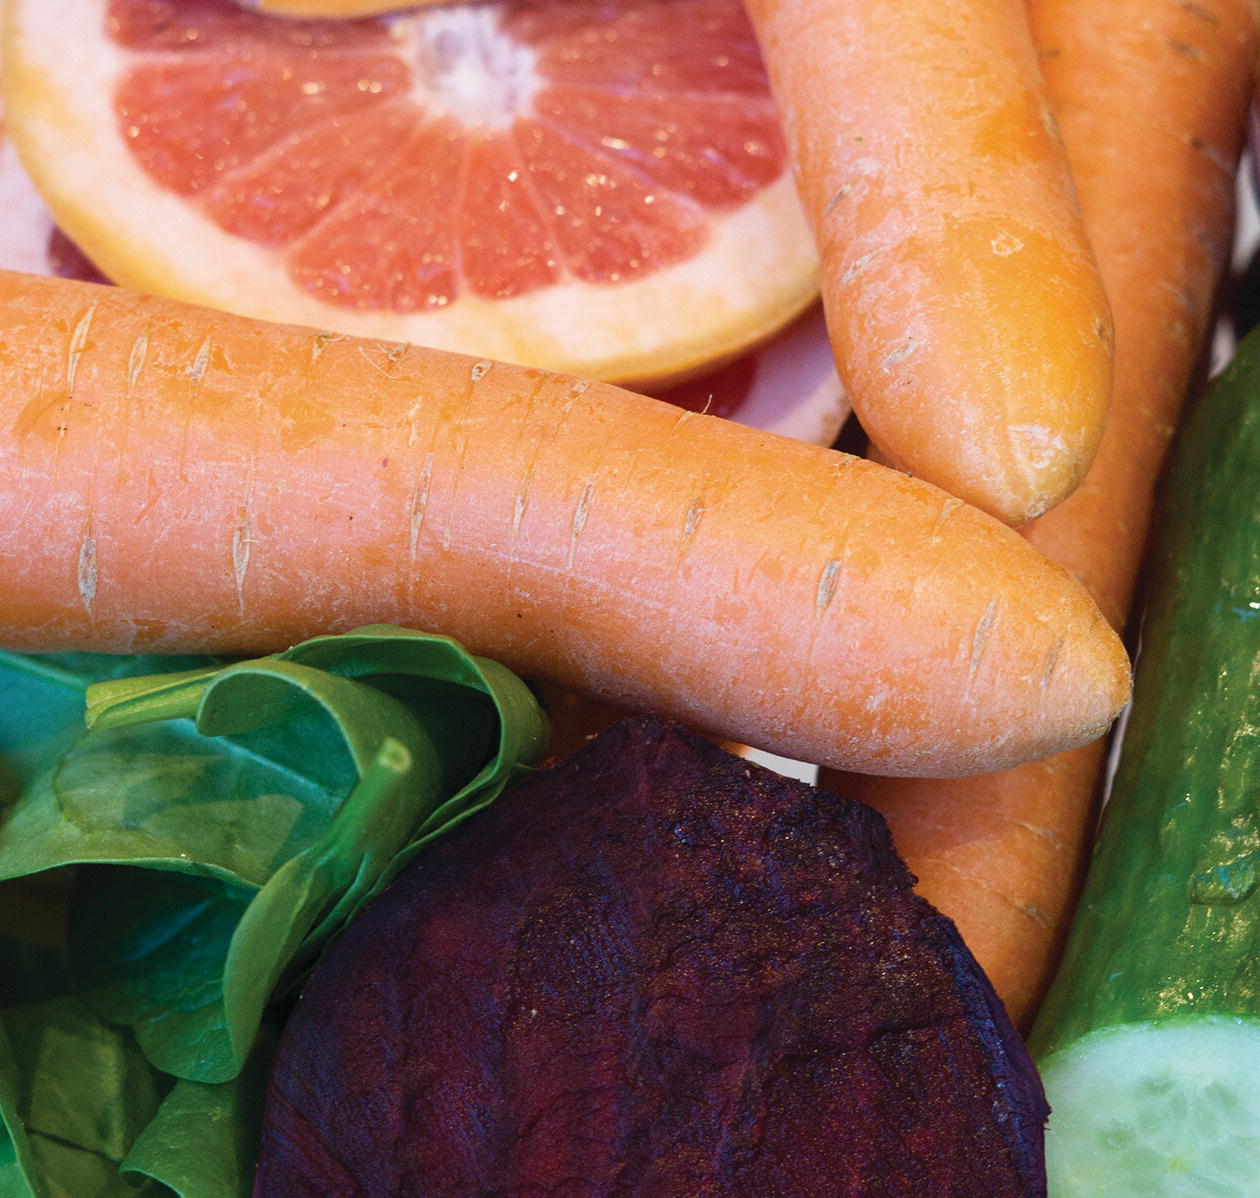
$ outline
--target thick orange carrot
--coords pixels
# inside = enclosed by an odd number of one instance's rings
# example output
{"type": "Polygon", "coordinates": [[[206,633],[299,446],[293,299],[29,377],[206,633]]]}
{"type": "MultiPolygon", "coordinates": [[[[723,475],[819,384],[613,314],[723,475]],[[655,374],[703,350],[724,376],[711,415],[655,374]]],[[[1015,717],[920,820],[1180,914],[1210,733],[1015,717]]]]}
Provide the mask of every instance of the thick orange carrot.
{"type": "Polygon", "coordinates": [[[0,643],[23,648],[267,651],[318,631],[383,620],[442,631],[510,666],[626,705],[668,713],[709,732],[792,756],[878,772],[965,773],[1012,763],[1097,737],[1127,697],[1127,655],[1082,586],[999,522],[928,484],[856,457],[681,410],[616,388],[435,351],[276,326],[107,287],[7,274],[0,278],[3,353],[0,357],[0,643]]]}
{"type": "MultiPolygon", "coordinates": [[[[1203,343],[1232,228],[1234,181],[1256,53],[1256,29],[1243,0],[1032,0],[1030,8],[1046,74],[1116,319],[1116,381],[1110,422],[1094,465],[1075,495],[1023,531],[1032,543],[1083,579],[1117,629],[1123,626],[1131,601],[1158,471],[1203,343]]],[[[1103,741],[1001,774],[946,782],[870,778],[826,778],[834,788],[871,802],[884,813],[924,895],[955,921],[1019,1024],[1027,1026],[1052,975],[1088,854],[1105,750],[1103,741]]]]}
{"type": "Polygon", "coordinates": [[[788,133],[799,190],[820,245],[824,306],[839,371],[864,428],[891,463],[937,484],[1011,523],[1025,522],[1063,499],[1082,480],[1104,424],[1111,379],[1111,321],[1105,296],[1081,223],[1066,159],[1048,110],[1022,0],[896,0],[747,0],[788,133]]]}

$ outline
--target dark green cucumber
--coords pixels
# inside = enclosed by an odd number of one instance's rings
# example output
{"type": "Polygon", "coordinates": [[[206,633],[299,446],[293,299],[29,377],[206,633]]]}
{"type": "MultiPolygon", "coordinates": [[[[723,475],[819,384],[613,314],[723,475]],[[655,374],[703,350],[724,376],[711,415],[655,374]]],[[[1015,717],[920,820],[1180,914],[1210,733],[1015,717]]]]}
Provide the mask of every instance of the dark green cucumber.
{"type": "Polygon", "coordinates": [[[1148,577],[1150,600],[1142,628],[1131,712],[1091,868],[1059,972],[1029,1042],[1052,1105],[1047,1141],[1051,1196],[1260,1195],[1260,332],[1248,337],[1196,407],[1177,440],[1156,523],[1148,577]]]}

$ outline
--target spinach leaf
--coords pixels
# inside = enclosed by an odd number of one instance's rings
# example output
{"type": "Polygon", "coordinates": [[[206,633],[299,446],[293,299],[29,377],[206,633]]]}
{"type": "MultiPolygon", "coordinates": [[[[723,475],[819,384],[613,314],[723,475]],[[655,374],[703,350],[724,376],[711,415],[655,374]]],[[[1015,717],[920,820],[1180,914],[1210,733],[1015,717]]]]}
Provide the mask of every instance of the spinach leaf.
{"type": "Polygon", "coordinates": [[[12,937],[0,918],[0,1192],[26,1198],[124,1194],[248,1195],[270,1040],[265,1030],[278,998],[297,988],[322,949],[426,841],[481,808],[540,760],[546,741],[546,720],[528,688],[515,675],[443,638],[384,625],[312,640],[259,661],[0,655],[0,914],[17,889],[43,886],[62,895],[60,926],[49,936],[12,937]]]}
{"type": "Polygon", "coordinates": [[[44,1198],[46,1188],[36,1185],[37,1170],[32,1146],[23,1120],[21,1078],[4,1022],[0,1019],[0,1192],[13,1198],[44,1198]]]}
{"type": "Polygon", "coordinates": [[[118,1180],[118,1166],[130,1145],[156,1113],[169,1082],[153,1070],[125,1031],[108,1025],[72,995],[14,1007],[4,1010],[4,1022],[18,1075],[28,1082],[20,1103],[20,1113],[33,1160],[35,1176],[46,1179],[50,1192],[83,1195],[128,1192],[118,1180]]]}
{"type": "Polygon", "coordinates": [[[50,654],[20,654],[0,650],[0,805],[13,801],[41,767],[53,761],[84,733],[84,692],[90,683],[124,677],[222,664],[219,658],[132,656],[84,653],[50,654]]]}
{"type": "Polygon", "coordinates": [[[0,884],[0,1193],[7,1198],[105,1198],[140,1195],[161,1198],[249,1198],[268,1071],[276,1039],[276,1017],[272,1016],[240,1077],[211,1086],[168,1077],[152,1067],[126,1030],[111,1026],[74,995],[64,937],[64,910],[73,884],[69,874],[0,884]]]}
{"type": "Polygon", "coordinates": [[[130,1026],[154,1066],[197,1082],[223,1082],[240,1072],[268,998],[299,980],[326,941],[387,883],[418,842],[493,799],[510,779],[537,760],[545,741],[545,720],[527,687],[509,671],[470,656],[451,640],[389,627],[371,627],[340,636],[316,638],[272,657],[151,678],[125,678],[89,686],[87,718],[92,730],[28,787],[0,827],[0,879],[67,864],[126,867],[84,870],[71,922],[71,946],[84,998],[107,1019],[130,1026]]]}
{"type": "MultiPolygon", "coordinates": [[[[108,1025],[71,992],[70,968],[61,935],[68,878],[0,885],[0,1193],[18,1198],[62,1198],[135,1194],[119,1177],[118,1166],[130,1143],[152,1118],[171,1082],[148,1064],[129,1033],[108,1025]]],[[[140,1193],[168,1193],[150,1184],[140,1193]]]]}
{"type": "Polygon", "coordinates": [[[135,1183],[161,1182],[181,1198],[247,1198],[252,1192],[268,1073],[277,1038],[273,1029],[266,1025],[242,1073],[230,1081],[212,1085],[184,1080],[177,1081],[152,1120],[136,1140],[121,1165],[121,1173],[135,1183]]]}

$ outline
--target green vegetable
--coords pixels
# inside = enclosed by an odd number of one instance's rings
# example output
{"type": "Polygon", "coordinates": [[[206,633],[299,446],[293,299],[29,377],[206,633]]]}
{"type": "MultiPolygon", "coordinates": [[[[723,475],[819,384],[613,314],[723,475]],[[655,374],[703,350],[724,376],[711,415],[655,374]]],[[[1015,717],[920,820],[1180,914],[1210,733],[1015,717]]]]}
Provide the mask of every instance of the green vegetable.
{"type": "Polygon", "coordinates": [[[87,684],[123,677],[222,664],[222,659],[207,657],[116,656],[105,654],[24,655],[0,652],[0,805],[14,801],[40,768],[51,762],[84,733],[84,692],[87,684]]]}
{"type": "Polygon", "coordinates": [[[79,1001],[69,996],[5,1010],[4,1023],[8,1051],[0,1057],[0,1070],[13,1079],[30,1077],[32,1085],[25,1095],[13,1090],[4,1104],[5,1124],[14,1119],[12,1168],[0,1168],[0,1191],[7,1195],[121,1195],[133,1192],[119,1176],[119,1165],[131,1141],[155,1115],[160,1104],[162,1081],[122,1031],[107,1026],[79,1001]]]}
{"type": "Polygon", "coordinates": [[[269,1038],[258,1036],[275,1004],[297,987],[323,948],[427,841],[481,808],[538,761],[546,741],[545,718],[525,684],[495,663],[473,657],[447,639],[385,626],[309,641],[267,659],[227,664],[207,659],[0,656],[0,909],[0,1195],[170,1194],[200,1198],[248,1193],[269,1038]],[[35,929],[22,910],[38,910],[37,887],[61,909],[51,929],[35,929]],[[180,668],[157,676],[132,676],[156,666],[180,668]]]}
{"type": "Polygon", "coordinates": [[[222,1198],[251,1194],[261,1126],[268,1070],[274,1050],[274,1033],[265,1024],[264,1032],[240,1076],[215,1086],[179,1079],[122,1160],[120,1174],[144,1193],[150,1183],[161,1182],[154,1192],[172,1191],[184,1198],[222,1198]]]}
{"type": "Polygon", "coordinates": [[[1143,626],[1131,714],[1094,858],[1063,962],[1030,1040],[1052,1108],[1046,1145],[1052,1196],[1260,1195],[1260,701],[1260,332],[1249,337],[1193,413],[1180,438],[1165,489],[1150,569],[1150,602],[1143,626]]]}
{"type": "Polygon", "coordinates": [[[126,1031],[108,1026],[71,992],[70,965],[56,932],[64,914],[65,878],[56,883],[8,883],[0,887],[0,992],[0,1131],[0,1188],[5,1198],[131,1194],[118,1175],[129,1142],[155,1115],[169,1082],[147,1064],[126,1031]]]}

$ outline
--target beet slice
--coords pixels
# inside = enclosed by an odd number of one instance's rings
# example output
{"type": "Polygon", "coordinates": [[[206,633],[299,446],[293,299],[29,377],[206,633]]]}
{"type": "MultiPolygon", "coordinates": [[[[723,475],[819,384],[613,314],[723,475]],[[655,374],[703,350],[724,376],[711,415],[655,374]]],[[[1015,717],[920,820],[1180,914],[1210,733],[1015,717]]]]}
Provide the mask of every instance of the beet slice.
{"type": "Polygon", "coordinates": [[[420,857],[356,919],[316,969],[285,1028],[270,1083],[255,1195],[494,1196],[501,1198],[915,1196],[1044,1195],[1043,1126],[1048,1112],[1037,1073],[994,992],[948,920],[919,898],[878,813],[744,761],[675,726],[635,718],[617,724],[559,764],[536,775],[420,857]]]}

